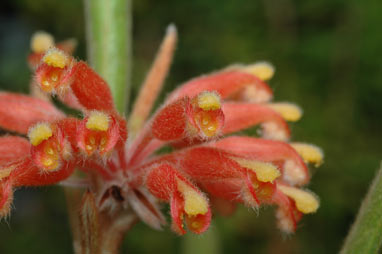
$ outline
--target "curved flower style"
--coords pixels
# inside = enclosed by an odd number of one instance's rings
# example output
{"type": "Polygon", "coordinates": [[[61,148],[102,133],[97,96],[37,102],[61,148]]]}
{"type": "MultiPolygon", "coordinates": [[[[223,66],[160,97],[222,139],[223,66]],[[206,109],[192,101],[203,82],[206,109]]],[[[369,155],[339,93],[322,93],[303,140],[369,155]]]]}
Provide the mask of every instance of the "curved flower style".
{"type": "Polygon", "coordinates": [[[301,109],[292,103],[272,103],[273,92],[265,82],[273,76],[274,69],[269,63],[261,62],[250,65],[236,65],[186,82],[168,96],[163,105],[146,121],[148,115],[162,84],[170,63],[176,39],[176,30],[170,27],[152,68],[143,86],[130,118],[131,137],[127,138],[127,121],[115,109],[111,92],[106,82],[90,67],[84,61],[78,61],[70,55],[72,48],[68,50],[61,45],[54,47],[52,38],[45,34],[39,34],[34,37],[31,47],[34,51],[28,59],[35,70],[35,84],[45,93],[55,95],[68,106],[81,111],[84,117],[80,119],[68,116],[53,105],[49,100],[4,92],[0,92],[0,127],[23,136],[0,136],[0,217],[9,215],[14,190],[21,186],[40,186],[62,182],[67,185],[78,184],[89,189],[94,196],[94,205],[99,212],[103,212],[116,219],[127,209],[133,209],[141,220],[158,229],[166,222],[158,207],[158,201],[169,202],[173,230],[179,234],[185,234],[185,224],[188,230],[198,234],[204,232],[210,224],[212,212],[219,212],[223,205],[215,206],[217,200],[224,200],[223,206],[231,206],[237,203],[256,209],[262,205],[276,205],[278,225],[281,230],[288,233],[294,232],[302,214],[313,213],[319,206],[318,197],[303,188],[310,180],[307,162],[318,166],[324,158],[320,149],[314,145],[290,142],[290,130],[286,121],[297,121],[302,115],[301,109]],[[234,133],[258,125],[262,127],[259,137],[238,136],[234,133]],[[75,169],[85,172],[89,176],[87,181],[70,177],[75,169]],[[156,151],[165,146],[172,146],[174,151],[157,156],[156,151]]]}

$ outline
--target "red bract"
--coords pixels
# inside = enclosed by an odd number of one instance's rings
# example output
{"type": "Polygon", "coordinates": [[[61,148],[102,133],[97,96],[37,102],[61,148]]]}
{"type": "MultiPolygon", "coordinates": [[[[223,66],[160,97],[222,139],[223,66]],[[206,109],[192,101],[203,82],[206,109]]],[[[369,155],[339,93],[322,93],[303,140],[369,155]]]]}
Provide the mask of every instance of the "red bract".
{"type": "Polygon", "coordinates": [[[233,211],[233,206],[240,203],[252,208],[257,208],[263,205],[277,205],[278,226],[285,232],[294,232],[302,214],[315,212],[319,205],[318,197],[300,187],[309,183],[310,174],[306,163],[320,164],[324,158],[321,150],[313,145],[289,142],[290,130],[286,121],[297,121],[302,115],[301,108],[289,103],[270,103],[273,96],[272,89],[264,82],[272,77],[274,70],[270,64],[262,62],[251,65],[237,65],[188,81],[170,94],[164,104],[148,119],[148,115],[159,91],[169,66],[176,39],[176,30],[172,26],[168,31],[164,42],[134,107],[130,125],[131,135],[127,136],[127,120],[115,110],[111,92],[106,82],[87,64],[72,57],[64,46],[54,48],[52,38],[46,35],[34,40],[32,44],[35,52],[29,57],[31,67],[37,58],[41,61],[36,69],[33,85],[50,94],[56,94],[67,106],[82,110],[83,119],[66,116],[44,96],[40,99],[4,92],[0,93],[0,127],[28,136],[29,142],[22,137],[6,136],[0,138],[0,216],[9,215],[14,189],[18,187],[54,184],[62,181],[66,184],[87,187],[96,198],[84,198],[92,204],[84,207],[95,207],[116,220],[125,209],[132,208],[143,221],[158,229],[164,224],[164,218],[158,207],[158,202],[169,203],[173,230],[180,234],[186,233],[184,223],[190,231],[199,234],[208,229],[214,208],[233,211]],[[223,136],[261,124],[262,130],[258,137],[223,136]],[[76,168],[90,175],[87,181],[66,180],[76,168]],[[171,146],[174,151],[158,156],[155,152],[164,146],[171,146]]]}

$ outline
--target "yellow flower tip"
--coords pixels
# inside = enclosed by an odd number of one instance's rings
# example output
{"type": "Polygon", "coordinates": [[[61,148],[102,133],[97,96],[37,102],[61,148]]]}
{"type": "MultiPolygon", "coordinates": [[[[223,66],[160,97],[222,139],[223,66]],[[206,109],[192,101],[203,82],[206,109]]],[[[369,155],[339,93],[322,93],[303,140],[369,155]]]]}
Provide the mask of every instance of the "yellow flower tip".
{"type": "Polygon", "coordinates": [[[319,201],[317,197],[315,195],[308,191],[303,190],[293,187],[282,185],[278,185],[279,190],[289,197],[295,201],[296,207],[299,211],[306,214],[308,213],[312,213],[316,212],[319,207],[319,201]]]}
{"type": "Polygon", "coordinates": [[[197,103],[198,107],[206,111],[209,110],[216,110],[221,108],[221,103],[220,98],[218,94],[214,92],[212,92],[206,91],[198,95],[197,99],[197,103]]]}
{"type": "Polygon", "coordinates": [[[45,123],[39,123],[35,125],[28,131],[28,137],[30,141],[30,142],[33,146],[37,146],[38,145],[45,140],[49,139],[53,134],[52,128],[51,128],[49,124],[45,123]]]}
{"type": "Polygon", "coordinates": [[[195,216],[199,214],[205,215],[208,211],[208,202],[206,198],[200,193],[199,193],[187,184],[184,182],[178,179],[177,183],[177,187],[180,193],[182,193],[184,200],[184,207],[185,213],[189,216],[195,216]]]}
{"type": "Polygon", "coordinates": [[[264,81],[268,80],[272,78],[275,72],[275,67],[271,64],[269,62],[263,61],[262,62],[258,62],[250,65],[245,66],[244,69],[245,72],[252,74],[256,76],[260,79],[264,81]]]}
{"type": "Polygon", "coordinates": [[[60,50],[56,48],[53,48],[49,49],[45,55],[44,54],[43,60],[47,65],[59,68],[65,68],[69,63],[69,58],[67,54],[61,50],[60,50]]]}
{"type": "Polygon", "coordinates": [[[53,36],[45,32],[41,31],[34,33],[31,40],[31,48],[34,53],[42,53],[48,50],[49,48],[54,47],[54,43],[55,44],[53,36]]]}
{"type": "Polygon", "coordinates": [[[280,171],[273,164],[259,161],[251,160],[240,158],[232,158],[237,162],[243,167],[250,169],[255,172],[257,177],[259,181],[264,182],[272,182],[281,175],[280,171]]]}
{"type": "Polygon", "coordinates": [[[303,113],[302,109],[298,106],[294,104],[290,103],[271,103],[273,104],[268,104],[272,109],[276,111],[287,121],[294,122],[299,120],[300,119],[301,119],[303,113]]]}
{"type": "Polygon", "coordinates": [[[92,111],[86,123],[86,128],[90,130],[100,131],[104,131],[108,130],[109,126],[109,116],[106,114],[102,112],[96,111],[92,111]]]}
{"type": "Polygon", "coordinates": [[[311,144],[299,143],[291,143],[290,145],[296,150],[298,154],[302,157],[305,162],[314,164],[317,168],[319,166],[323,163],[324,154],[321,148],[311,144]]]}

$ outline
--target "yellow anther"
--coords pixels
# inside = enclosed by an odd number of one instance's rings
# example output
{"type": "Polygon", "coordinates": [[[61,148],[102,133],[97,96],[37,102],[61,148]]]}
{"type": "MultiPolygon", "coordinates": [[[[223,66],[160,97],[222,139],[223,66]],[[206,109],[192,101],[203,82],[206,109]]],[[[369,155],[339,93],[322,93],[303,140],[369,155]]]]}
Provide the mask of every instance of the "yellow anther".
{"type": "Polygon", "coordinates": [[[218,134],[219,122],[218,120],[213,118],[208,111],[204,111],[197,113],[195,116],[195,121],[198,122],[199,127],[203,135],[207,137],[212,137],[217,135],[218,134]]]}
{"type": "Polygon", "coordinates": [[[257,177],[259,181],[264,182],[272,182],[281,175],[280,171],[273,164],[259,161],[245,159],[241,158],[235,158],[231,158],[233,159],[237,162],[243,167],[253,170],[256,174],[257,177]]]}
{"type": "Polygon", "coordinates": [[[45,123],[39,123],[29,129],[28,136],[30,142],[33,146],[37,146],[38,145],[45,140],[49,139],[53,134],[52,128],[51,128],[49,124],[45,123]]]}
{"type": "Polygon", "coordinates": [[[290,103],[272,103],[267,105],[279,113],[286,121],[290,121],[293,122],[298,121],[302,116],[303,112],[301,108],[294,104],[290,103]]]}
{"type": "Polygon", "coordinates": [[[46,153],[50,155],[54,155],[54,150],[52,148],[48,148],[46,151],[46,153]]]}
{"type": "Polygon", "coordinates": [[[86,149],[89,151],[93,150],[93,146],[89,145],[86,145],[86,149]]]}
{"type": "Polygon", "coordinates": [[[200,222],[196,221],[195,221],[191,223],[191,227],[197,229],[201,227],[202,225],[200,222]]]}
{"type": "Polygon", "coordinates": [[[201,120],[202,125],[206,126],[210,124],[211,120],[211,117],[208,115],[204,115],[202,118],[202,122],[201,120]]]}
{"type": "Polygon", "coordinates": [[[184,209],[187,215],[191,216],[195,216],[199,214],[205,215],[208,211],[208,203],[206,199],[203,195],[199,193],[191,187],[184,182],[178,179],[177,184],[177,185],[179,192],[181,192],[184,198],[185,203],[184,205],[184,209]]]}
{"type": "Polygon", "coordinates": [[[217,135],[218,126],[218,122],[216,120],[212,120],[209,116],[205,116],[202,118],[201,125],[201,130],[206,137],[212,137],[217,135]]]}
{"type": "Polygon", "coordinates": [[[106,144],[107,142],[107,140],[104,136],[102,139],[101,137],[100,145],[102,146],[106,144]]]}
{"type": "Polygon", "coordinates": [[[59,166],[58,156],[47,156],[42,158],[41,163],[43,165],[43,169],[48,171],[52,171],[56,170],[59,166]]]}
{"type": "Polygon", "coordinates": [[[63,68],[67,66],[69,62],[69,57],[62,51],[56,48],[52,48],[47,51],[48,52],[44,55],[43,60],[44,62],[50,66],[61,68],[63,68]]]}
{"type": "Polygon", "coordinates": [[[291,145],[303,159],[305,162],[314,164],[317,167],[321,165],[323,161],[324,155],[322,149],[316,146],[311,144],[299,143],[291,143],[291,145]]]}
{"type": "Polygon", "coordinates": [[[315,213],[319,206],[319,201],[317,197],[313,194],[307,191],[292,187],[283,185],[278,185],[278,188],[286,195],[291,198],[295,201],[296,207],[300,212],[305,213],[315,213]]]}
{"type": "Polygon", "coordinates": [[[207,129],[209,132],[210,133],[214,133],[216,130],[217,129],[216,126],[212,125],[210,126],[208,126],[207,129]]]}
{"type": "Polygon", "coordinates": [[[198,95],[197,99],[198,107],[204,110],[216,110],[221,108],[221,104],[219,95],[217,94],[218,93],[205,91],[205,92],[202,93],[198,95]]]}
{"type": "Polygon", "coordinates": [[[51,77],[51,80],[55,82],[58,80],[58,76],[55,74],[54,73],[51,77]]]}
{"type": "Polygon", "coordinates": [[[109,118],[107,114],[97,111],[92,111],[86,123],[86,128],[90,130],[103,131],[104,131],[108,130],[109,126],[109,118]]]}
{"type": "Polygon", "coordinates": [[[91,145],[95,145],[96,141],[94,137],[91,137],[89,140],[89,141],[91,145]]]}
{"type": "Polygon", "coordinates": [[[259,79],[264,80],[268,80],[272,78],[274,74],[275,70],[274,66],[267,62],[258,62],[251,65],[246,66],[244,67],[244,71],[254,75],[258,77],[259,79]]]}
{"type": "Polygon", "coordinates": [[[49,87],[50,86],[50,82],[46,80],[42,82],[42,85],[45,87],[49,87]]]}
{"type": "Polygon", "coordinates": [[[47,167],[49,167],[53,165],[54,161],[52,159],[48,158],[49,159],[44,159],[42,162],[43,165],[47,167]]]}
{"type": "Polygon", "coordinates": [[[43,80],[41,83],[41,89],[46,92],[51,92],[54,88],[54,87],[51,82],[50,82],[47,80],[43,80]]]}
{"type": "Polygon", "coordinates": [[[32,37],[31,42],[31,48],[33,52],[38,53],[42,53],[48,50],[49,48],[54,47],[54,37],[49,34],[45,32],[39,31],[40,32],[36,32],[32,37]]]}

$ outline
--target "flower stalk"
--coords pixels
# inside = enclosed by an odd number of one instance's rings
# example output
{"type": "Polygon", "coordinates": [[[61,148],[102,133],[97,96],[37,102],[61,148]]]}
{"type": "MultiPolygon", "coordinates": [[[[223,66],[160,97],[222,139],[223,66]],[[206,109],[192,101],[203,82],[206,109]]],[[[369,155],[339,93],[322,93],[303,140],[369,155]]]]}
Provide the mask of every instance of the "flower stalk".
{"type": "Polygon", "coordinates": [[[131,78],[131,24],[132,20],[131,15],[131,0],[85,0],[85,8],[87,32],[87,41],[88,59],[91,65],[109,84],[117,109],[121,114],[125,114],[127,110],[128,97],[131,78]]]}

